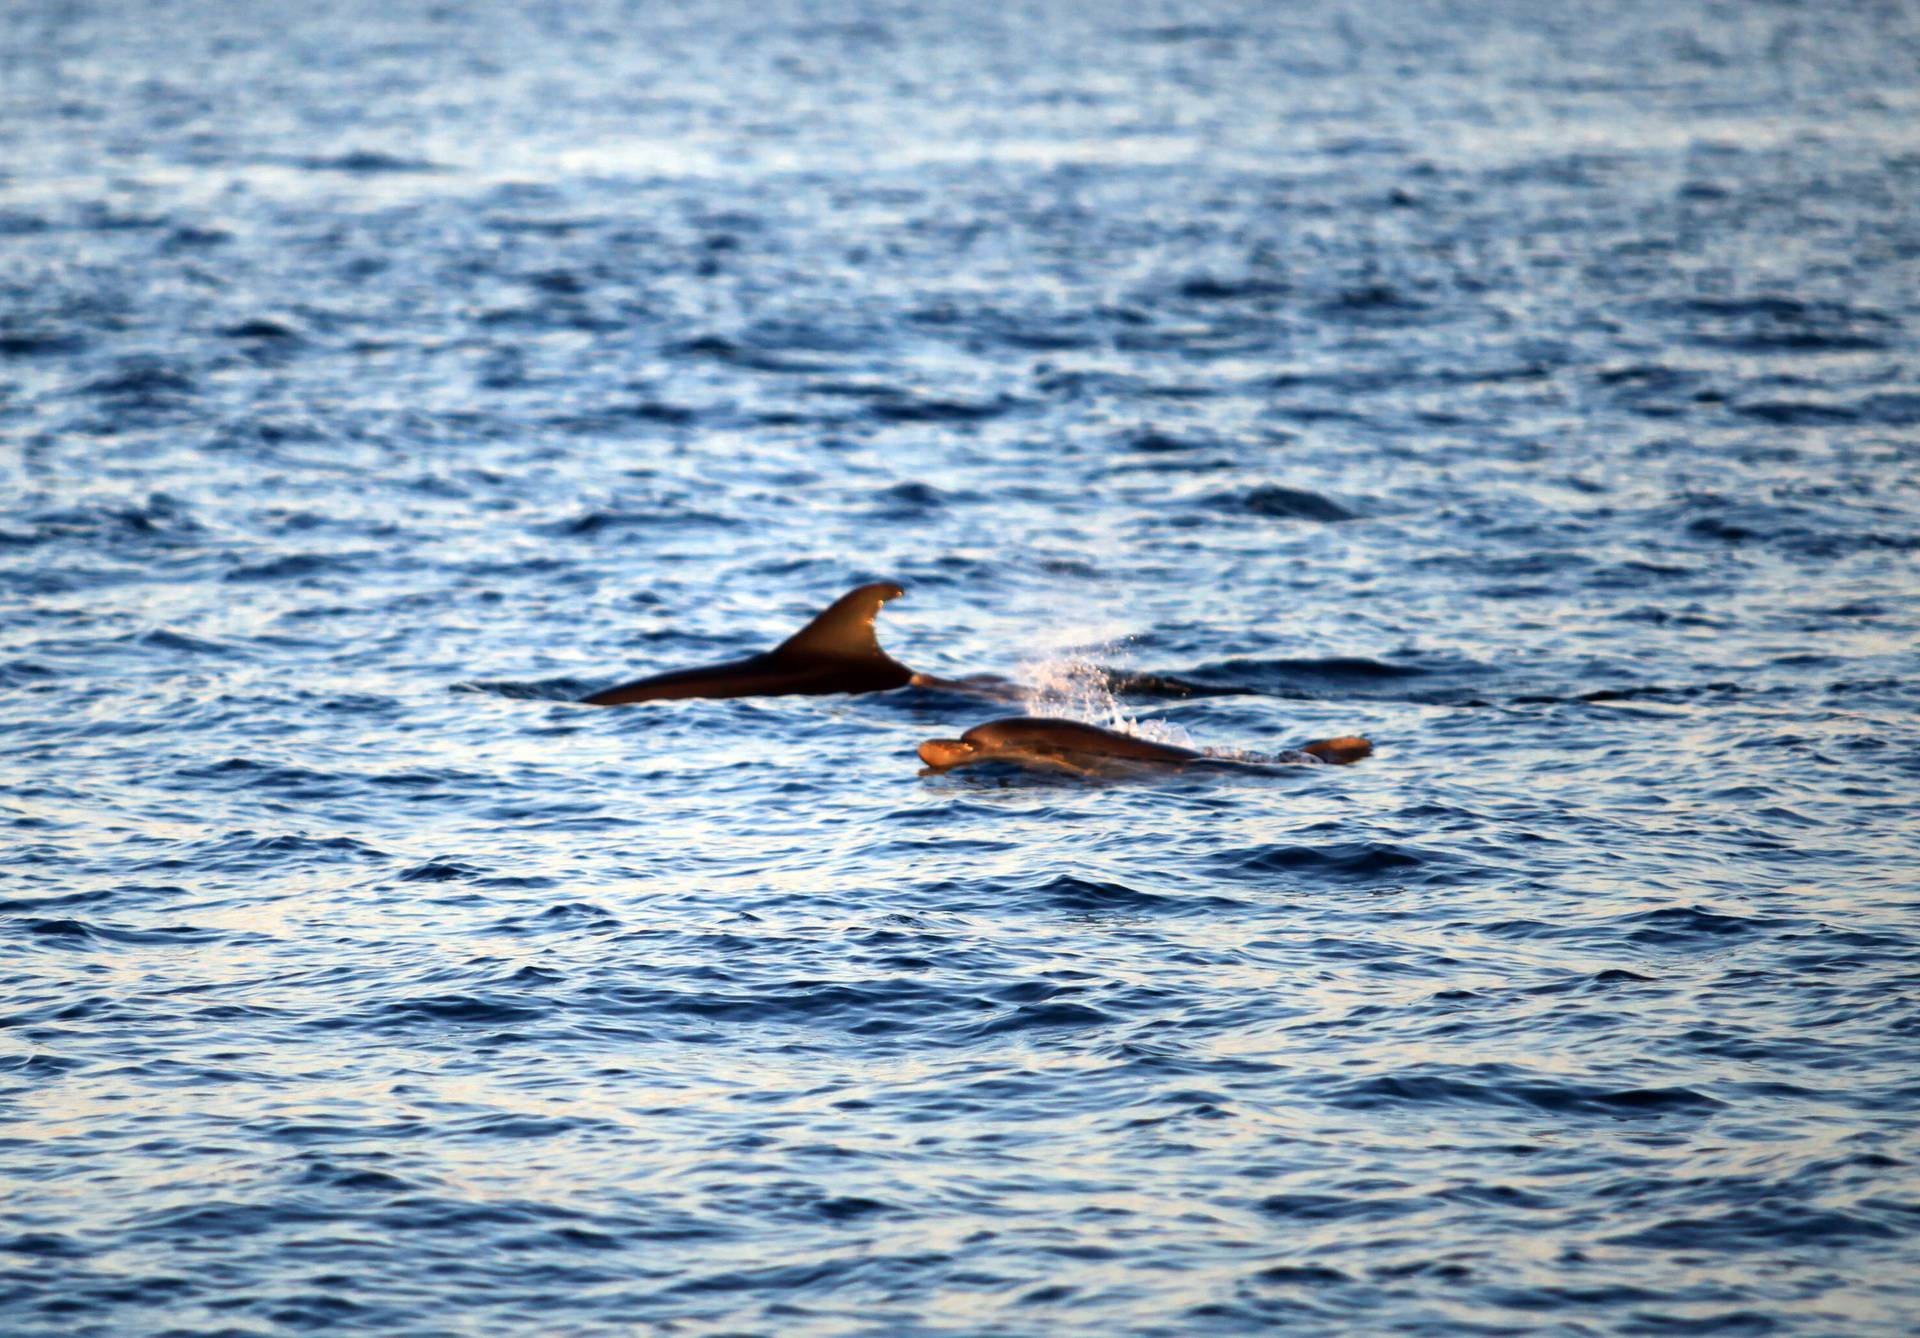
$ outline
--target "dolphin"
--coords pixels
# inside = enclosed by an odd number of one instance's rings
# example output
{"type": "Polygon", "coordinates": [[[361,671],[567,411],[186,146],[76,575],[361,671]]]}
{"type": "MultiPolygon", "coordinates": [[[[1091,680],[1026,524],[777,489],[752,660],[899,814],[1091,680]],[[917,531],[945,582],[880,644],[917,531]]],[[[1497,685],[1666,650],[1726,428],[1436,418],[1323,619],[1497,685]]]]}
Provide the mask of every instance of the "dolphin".
{"type": "MultiPolygon", "coordinates": [[[[968,730],[958,739],[931,739],[919,745],[919,757],[935,773],[962,766],[997,761],[1084,775],[1141,765],[1181,767],[1196,764],[1216,766],[1259,766],[1263,764],[1219,758],[1188,748],[1159,743],[1077,721],[1036,717],[1015,717],[988,722],[968,730]]],[[[1371,753],[1371,742],[1355,735],[1309,743],[1275,760],[1284,763],[1349,764],[1371,753]]]]}
{"type": "MultiPolygon", "coordinates": [[[[873,624],[882,605],[904,593],[901,586],[885,582],[864,585],[842,596],[799,631],[769,651],[734,661],[658,674],[582,697],[585,704],[609,706],[668,699],[877,692],[906,687],[920,677],[888,656],[878,644],[873,624]]],[[[942,680],[928,680],[928,686],[950,686],[942,680]]]]}

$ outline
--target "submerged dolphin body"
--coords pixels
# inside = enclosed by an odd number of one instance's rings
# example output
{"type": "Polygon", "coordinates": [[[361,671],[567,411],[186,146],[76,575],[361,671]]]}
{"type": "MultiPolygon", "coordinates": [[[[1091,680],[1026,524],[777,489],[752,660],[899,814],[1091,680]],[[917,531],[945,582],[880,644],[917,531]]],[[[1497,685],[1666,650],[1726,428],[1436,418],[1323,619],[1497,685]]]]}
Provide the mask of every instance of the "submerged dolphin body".
{"type": "MultiPolygon", "coordinates": [[[[1083,774],[1149,765],[1179,768],[1196,764],[1218,766],[1258,766],[1262,764],[1218,758],[1187,748],[1155,742],[1076,721],[1035,717],[1016,717],[989,722],[970,729],[959,739],[932,739],[920,745],[919,756],[935,772],[983,762],[1010,762],[1025,766],[1083,774]]],[[[1354,735],[1308,743],[1279,761],[1343,764],[1359,761],[1373,750],[1369,741],[1354,735]]]]}
{"type": "Polygon", "coordinates": [[[659,674],[598,692],[581,699],[588,704],[612,706],[656,700],[802,694],[863,693],[902,688],[920,677],[888,656],[878,644],[873,624],[882,605],[904,593],[899,585],[875,582],[848,592],[775,649],[739,660],[659,674]]]}

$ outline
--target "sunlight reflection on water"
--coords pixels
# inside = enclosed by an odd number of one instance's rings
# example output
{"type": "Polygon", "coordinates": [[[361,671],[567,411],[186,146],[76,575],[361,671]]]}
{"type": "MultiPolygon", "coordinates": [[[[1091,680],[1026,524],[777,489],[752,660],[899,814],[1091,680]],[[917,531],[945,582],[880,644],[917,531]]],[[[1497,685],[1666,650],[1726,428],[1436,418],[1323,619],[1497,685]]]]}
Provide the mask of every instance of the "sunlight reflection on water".
{"type": "Polygon", "coordinates": [[[1484,1331],[1903,1332],[1916,1287],[1912,1090],[1916,561],[1915,23],[1902,9],[1624,5],[1605,17],[1406,0],[1338,15],[1222,3],[1160,18],[1055,4],[1003,16],[931,4],[825,25],[805,5],[657,10],[591,1],[562,10],[322,7],[14,5],[3,12],[0,329],[0,867],[0,1154],[15,1231],[0,1243],[0,1331],[55,1336],[141,1332],[903,1332],[1484,1331]],[[885,648],[917,671],[1027,683],[1019,704],[934,692],[581,706],[601,686],[766,650],[852,584],[882,578],[908,588],[877,624],[885,648]],[[1378,745],[1364,764],[1089,782],[1008,772],[921,778],[915,745],[1024,708],[1238,757],[1355,731],[1378,745]]]}

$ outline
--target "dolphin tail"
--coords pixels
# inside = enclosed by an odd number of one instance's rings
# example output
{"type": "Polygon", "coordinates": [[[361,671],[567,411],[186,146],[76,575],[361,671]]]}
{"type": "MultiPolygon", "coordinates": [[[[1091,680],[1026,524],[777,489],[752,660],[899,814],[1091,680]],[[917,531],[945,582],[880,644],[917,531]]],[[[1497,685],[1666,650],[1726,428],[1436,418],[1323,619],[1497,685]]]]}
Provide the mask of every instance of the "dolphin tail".
{"type": "Polygon", "coordinates": [[[886,602],[905,593],[900,586],[890,583],[876,583],[860,587],[842,596],[799,631],[772,651],[775,657],[802,656],[842,660],[863,660],[894,664],[878,644],[874,626],[877,614],[886,602]]]}
{"type": "Polygon", "coordinates": [[[1300,750],[1319,758],[1323,762],[1334,765],[1354,764],[1372,753],[1372,744],[1367,738],[1356,736],[1342,736],[1335,738],[1307,743],[1300,750]]]}

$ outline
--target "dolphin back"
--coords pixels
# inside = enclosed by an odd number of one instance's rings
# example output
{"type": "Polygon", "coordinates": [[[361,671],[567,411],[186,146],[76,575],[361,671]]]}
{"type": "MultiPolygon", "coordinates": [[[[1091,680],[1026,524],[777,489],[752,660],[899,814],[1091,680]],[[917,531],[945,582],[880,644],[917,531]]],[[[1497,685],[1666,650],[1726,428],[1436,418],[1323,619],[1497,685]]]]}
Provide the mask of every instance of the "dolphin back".
{"type": "Polygon", "coordinates": [[[1166,763],[1183,763],[1204,757],[1198,751],[1156,742],[1074,720],[1037,717],[1018,717],[989,722],[967,731],[961,738],[984,752],[1009,753],[1062,753],[1166,763]]]}
{"type": "Polygon", "coordinates": [[[598,692],[581,699],[586,704],[609,706],[656,700],[807,694],[857,693],[890,690],[906,686],[914,677],[909,669],[888,657],[878,644],[873,623],[883,603],[904,593],[899,585],[876,583],[858,588],[842,596],[774,650],[735,661],[662,673],[598,692]]]}

